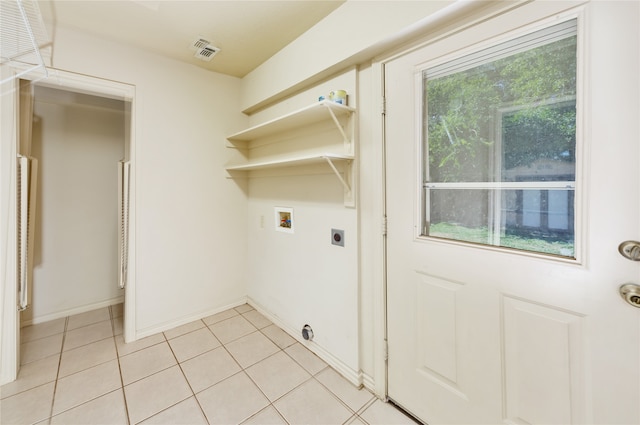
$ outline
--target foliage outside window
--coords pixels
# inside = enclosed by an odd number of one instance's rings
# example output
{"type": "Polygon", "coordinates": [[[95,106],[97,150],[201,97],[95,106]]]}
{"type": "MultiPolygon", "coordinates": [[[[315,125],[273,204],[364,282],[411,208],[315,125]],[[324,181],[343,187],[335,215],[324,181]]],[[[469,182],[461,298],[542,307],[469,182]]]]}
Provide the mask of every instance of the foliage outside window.
{"type": "Polygon", "coordinates": [[[425,146],[424,173],[423,234],[427,236],[479,243],[574,258],[575,234],[574,192],[575,188],[576,152],[576,22],[572,20],[426,70],[423,74],[424,117],[423,126],[425,146]]]}

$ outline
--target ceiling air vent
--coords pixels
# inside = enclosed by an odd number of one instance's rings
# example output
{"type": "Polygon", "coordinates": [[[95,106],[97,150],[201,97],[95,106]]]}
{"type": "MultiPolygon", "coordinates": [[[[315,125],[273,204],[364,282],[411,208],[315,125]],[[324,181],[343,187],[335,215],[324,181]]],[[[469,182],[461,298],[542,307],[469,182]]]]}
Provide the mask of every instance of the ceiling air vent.
{"type": "Polygon", "coordinates": [[[195,51],[194,57],[209,62],[221,49],[212,45],[211,45],[209,41],[199,36],[191,45],[191,49],[195,51]]]}

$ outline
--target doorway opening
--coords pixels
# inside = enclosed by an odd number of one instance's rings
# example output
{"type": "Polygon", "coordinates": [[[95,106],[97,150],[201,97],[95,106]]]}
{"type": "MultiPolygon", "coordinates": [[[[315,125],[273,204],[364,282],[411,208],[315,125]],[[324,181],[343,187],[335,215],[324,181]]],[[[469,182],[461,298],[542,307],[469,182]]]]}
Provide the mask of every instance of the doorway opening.
{"type": "MultiPolygon", "coordinates": [[[[119,259],[119,263],[112,265],[116,279],[110,283],[114,287],[120,286],[120,301],[124,300],[122,315],[124,341],[135,341],[135,195],[135,87],[128,84],[52,69],[48,76],[30,75],[26,81],[17,78],[18,70],[13,71],[13,78],[4,83],[2,101],[2,144],[3,154],[0,161],[3,177],[3,205],[9,213],[2,215],[2,237],[6,244],[3,256],[6,273],[1,315],[2,341],[0,382],[4,384],[16,379],[20,366],[20,326],[29,323],[33,324],[98,308],[103,301],[105,307],[118,301],[117,297],[98,300],[79,302],[74,306],[58,306],[48,312],[44,310],[24,314],[25,320],[21,318],[31,296],[19,267],[23,265],[21,251],[29,252],[28,246],[36,246],[36,243],[27,244],[27,250],[18,241],[24,234],[18,225],[23,224],[22,204],[23,185],[19,185],[22,175],[29,175],[31,181],[37,181],[30,172],[23,173],[24,152],[20,137],[27,127],[31,132],[32,124],[21,122],[20,117],[33,117],[31,110],[21,111],[19,99],[23,84],[31,87],[27,90],[30,94],[36,87],[60,90],[65,96],[76,97],[82,95],[93,96],[94,101],[110,104],[113,100],[124,106],[122,116],[124,145],[121,149],[121,155],[111,166],[114,184],[123,192],[123,175],[127,177],[127,209],[126,222],[128,231],[126,235],[116,231],[111,238],[117,242],[111,255],[119,259]],[[118,254],[117,248],[122,249],[122,240],[127,246],[125,257],[118,254]],[[120,267],[124,259],[126,267],[120,267]]],[[[71,168],[62,167],[61,173],[69,178],[83,179],[71,172],[71,168]]],[[[114,222],[118,225],[117,212],[122,205],[117,196],[112,209],[116,211],[114,222]]],[[[46,186],[51,183],[45,179],[36,191],[47,192],[46,186]]],[[[69,293],[68,298],[78,297],[78,292],[69,293]]],[[[58,199],[58,204],[65,204],[65,199],[58,199]]],[[[64,163],[72,161],[63,155],[64,163]]],[[[79,161],[80,165],[89,166],[85,161],[79,161]]],[[[29,183],[27,194],[34,188],[29,183]]],[[[31,256],[38,259],[37,250],[31,256]]],[[[71,215],[62,215],[68,221],[71,215]]],[[[37,226],[31,234],[39,232],[37,226]]],[[[21,270],[34,270],[28,266],[21,270]]],[[[59,122],[69,122],[68,117],[59,122]]],[[[83,259],[79,256],[76,260],[80,263],[83,259]]],[[[50,167],[47,161],[42,167],[50,167]]],[[[37,216],[32,222],[38,223],[37,216]]]]}
{"type": "Polygon", "coordinates": [[[118,244],[119,224],[117,163],[125,157],[127,120],[125,100],[107,98],[89,94],[36,85],[33,90],[32,132],[29,153],[38,163],[35,202],[33,252],[31,271],[33,277],[30,291],[30,305],[21,313],[21,326],[44,322],[120,303],[124,300],[124,292],[118,284],[118,244]]]}

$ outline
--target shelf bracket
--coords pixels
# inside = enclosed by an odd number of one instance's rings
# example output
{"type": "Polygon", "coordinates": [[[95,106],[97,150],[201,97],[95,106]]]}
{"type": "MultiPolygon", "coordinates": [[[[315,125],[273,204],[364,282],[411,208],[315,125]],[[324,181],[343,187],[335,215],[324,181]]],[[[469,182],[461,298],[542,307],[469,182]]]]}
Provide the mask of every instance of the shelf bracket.
{"type": "Polygon", "coordinates": [[[352,169],[351,165],[353,160],[347,160],[347,169],[344,174],[345,175],[344,179],[343,177],[329,156],[322,157],[325,159],[343,186],[344,187],[345,201],[345,206],[355,206],[354,201],[352,189],[350,184],[351,178],[352,169]]]}
{"type": "Polygon", "coordinates": [[[326,156],[322,157],[325,159],[334,172],[337,177],[344,187],[347,192],[351,192],[351,188],[350,186],[345,179],[341,176],[339,171],[330,158],[326,156]]]}
{"type": "Polygon", "coordinates": [[[337,128],[341,134],[343,138],[344,144],[349,147],[349,151],[352,152],[351,148],[351,144],[352,140],[346,133],[335,113],[330,107],[325,105],[327,109],[337,128]]]}

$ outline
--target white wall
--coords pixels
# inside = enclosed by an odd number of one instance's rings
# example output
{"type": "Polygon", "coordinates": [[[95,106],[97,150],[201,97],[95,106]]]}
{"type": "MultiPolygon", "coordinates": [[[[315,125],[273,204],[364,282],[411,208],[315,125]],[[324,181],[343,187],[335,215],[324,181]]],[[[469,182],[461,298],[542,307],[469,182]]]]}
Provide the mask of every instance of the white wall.
{"type": "MultiPolygon", "coordinates": [[[[381,396],[385,396],[386,370],[384,365],[385,335],[384,241],[383,234],[384,197],[382,128],[382,74],[379,67],[370,65],[377,55],[392,55],[392,50],[439,35],[469,21],[478,10],[507,6],[485,2],[426,1],[349,1],[245,77],[242,82],[242,109],[251,115],[252,124],[286,110],[293,110],[300,98],[313,99],[311,93],[319,95],[335,75],[356,67],[355,86],[350,95],[356,94],[358,113],[358,205],[356,211],[356,228],[359,246],[356,263],[347,265],[339,272],[342,291],[358,291],[355,299],[349,297],[335,306],[333,315],[341,318],[348,327],[357,329],[357,342],[338,347],[342,342],[339,335],[327,335],[328,341],[323,341],[330,353],[350,365],[353,358],[357,359],[356,367],[364,384],[381,396]]],[[[272,198],[257,199],[257,190],[251,190],[249,202],[249,226],[255,226],[256,215],[278,200],[278,194],[273,187],[272,198]]],[[[299,307],[282,307],[276,299],[266,306],[274,316],[286,313],[285,325],[295,330],[301,321],[293,310],[299,307]]],[[[298,293],[299,279],[295,276],[280,281],[277,294],[298,293]]],[[[267,270],[268,264],[252,262],[258,269],[249,278],[249,297],[254,298],[261,285],[254,282],[260,270],[267,270]]],[[[324,208],[319,202],[306,207],[320,211],[324,208]]],[[[318,224],[326,227],[332,219],[328,216],[318,224]]],[[[309,195],[300,190],[301,201],[306,202],[309,195]]],[[[351,212],[341,211],[340,216],[347,217],[351,212]]],[[[323,325],[328,328],[330,321],[325,317],[323,325]]],[[[310,190],[317,190],[317,186],[309,185],[310,190]]],[[[306,273],[315,279],[314,271],[306,273]]],[[[285,184],[274,180],[273,185],[285,184]]],[[[297,252],[294,258],[304,255],[297,252]]],[[[318,239],[317,250],[322,241],[318,239]]]]}
{"type": "MultiPolygon", "coordinates": [[[[270,106],[250,118],[253,124],[304,105],[319,94],[315,85],[355,64],[367,64],[373,55],[420,34],[445,7],[461,3],[450,0],[434,2],[350,1],[240,81],[61,28],[56,29],[53,67],[135,85],[137,223],[136,318],[138,336],[143,336],[242,300],[247,294],[268,305],[271,314],[284,317],[283,324],[295,331],[308,316],[327,351],[353,370],[358,367],[375,380],[384,383],[384,376],[375,377],[372,351],[382,336],[372,322],[379,306],[374,300],[379,283],[381,225],[380,208],[380,155],[375,137],[370,137],[380,108],[370,68],[356,74],[356,85],[367,103],[359,105],[360,140],[363,157],[359,159],[361,181],[359,207],[351,211],[341,204],[342,188],[328,175],[290,179],[281,176],[268,180],[253,180],[244,188],[241,180],[227,180],[223,165],[234,155],[223,148],[225,136],[247,127],[249,121],[240,111],[255,111],[270,106]],[[285,240],[284,247],[302,262],[274,295],[259,284],[266,279],[259,274],[276,264],[256,257],[276,247],[276,236],[256,227],[256,218],[265,213],[265,223],[275,203],[300,210],[302,230],[308,232],[305,240],[285,240]],[[302,288],[327,288],[324,296],[306,313],[288,293],[298,294],[302,288]],[[345,226],[347,240],[345,251],[333,250],[323,235],[327,227],[345,226]],[[346,329],[335,331],[335,320],[316,315],[331,302],[335,316],[346,320],[346,329]],[[350,241],[373,243],[353,252],[350,241]],[[313,276],[308,286],[300,286],[301,276],[313,276]],[[308,89],[308,96],[285,98],[308,89]],[[341,294],[330,300],[325,295],[336,290],[341,294]],[[292,304],[277,311],[287,298],[292,304]],[[322,269],[309,262],[317,257],[322,269]],[[305,257],[299,249],[312,253],[305,257]]],[[[268,277],[269,285],[278,285],[281,280],[268,277]]]]}
{"type": "MultiPolygon", "coordinates": [[[[354,382],[358,382],[360,378],[358,335],[358,259],[359,249],[358,212],[357,208],[345,207],[343,186],[326,163],[320,165],[278,169],[265,172],[254,172],[249,181],[248,219],[249,241],[248,295],[252,303],[274,318],[280,326],[299,338],[304,325],[309,323],[314,333],[314,341],[308,346],[354,382]],[[293,207],[295,234],[283,233],[275,230],[274,207],[293,207]],[[331,244],[331,229],[344,229],[345,247],[340,247],[331,244]]],[[[351,69],[250,117],[253,125],[313,104],[321,94],[327,96],[332,89],[347,90],[349,106],[357,107],[357,70],[351,69]]],[[[324,152],[341,152],[344,148],[344,140],[327,115],[328,125],[320,125],[281,135],[288,142],[283,142],[293,155],[302,149],[324,152]]],[[[254,150],[274,150],[273,143],[254,150]]]]}
{"type": "Polygon", "coordinates": [[[140,337],[204,316],[244,301],[246,296],[246,271],[247,235],[246,194],[240,183],[227,179],[223,166],[231,154],[225,146],[225,136],[244,126],[248,120],[239,111],[239,79],[209,72],[197,67],[162,58],[155,55],[63,28],[56,28],[53,67],[79,73],[135,85],[134,118],[136,152],[134,156],[136,229],[135,272],[135,311],[136,335],[140,337]]]}
{"type": "Polygon", "coordinates": [[[99,305],[117,302],[123,291],[117,287],[117,219],[117,162],[124,157],[125,131],[124,102],[108,99],[103,100],[86,95],[71,95],[61,91],[38,87],[35,91],[34,116],[31,155],[38,159],[38,182],[33,282],[33,303],[22,315],[23,323],[46,321],[50,318],[63,316],[99,305]]]}
{"type": "Polygon", "coordinates": [[[271,314],[279,319],[279,324],[298,337],[304,324],[309,324],[314,330],[314,346],[336,358],[338,368],[344,367],[346,374],[356,375],[359,369],[358,360],[357,260],[358,256],[358,236],[356,210],[344,208],[342,187],[333,174],[303,175],[308,170],[301,170],[299,174],[275,176],[252,179],[250,186],[249,213],[248,221],[250,234],[248,294],[251,300],[271,314]],[[291,234],[275,231],[274,210],[276,206],[293,208],[295,233],[291,234]],[[345,247],[332,246],[330,234],[332,228],[345,230],[345,247]]]}
{"type": "Polygon", "coordinates": [[[375,1],[351,0],[342,5],[315,26],[295,40],[260,66],[243,78],[241,108],[250,112],[297,90],[306,88],[333,73],[339,72],[348,67],[365,61],[407,37],[413,36],[413,31],[419,24],[455,2],[454,0],[429,1],[375,1]]]}

